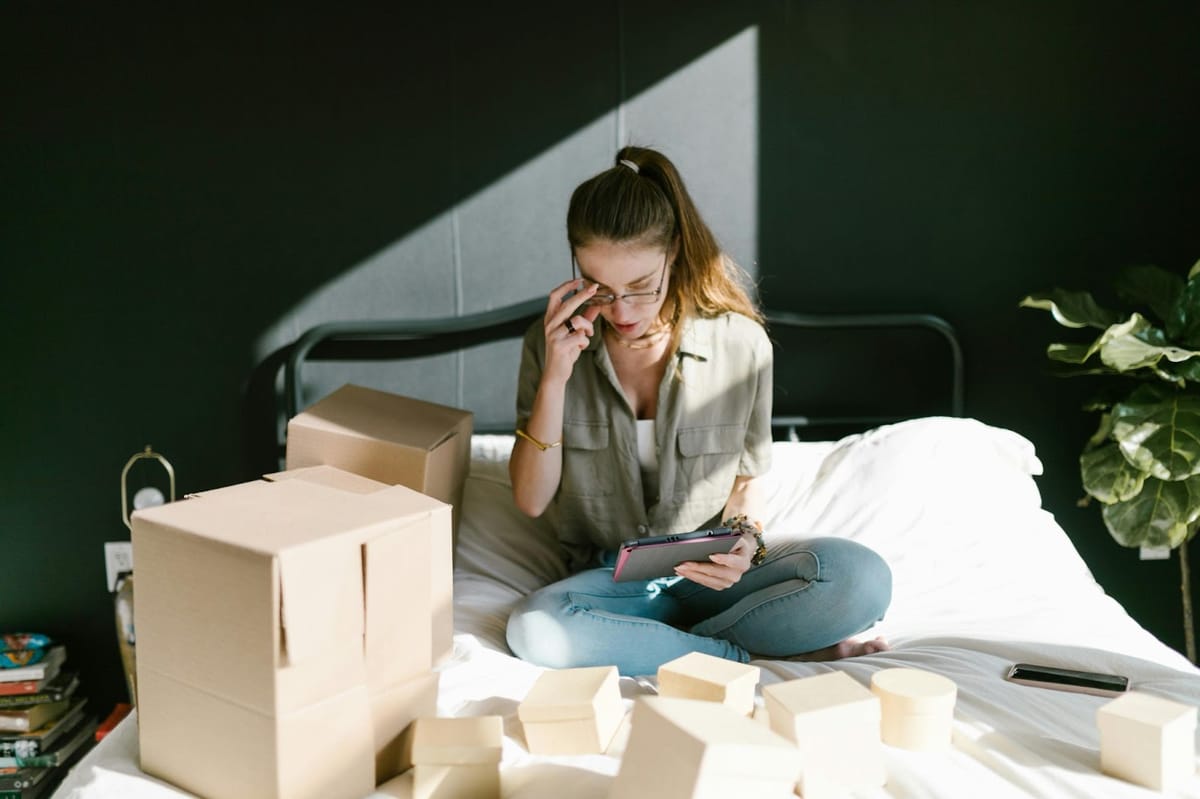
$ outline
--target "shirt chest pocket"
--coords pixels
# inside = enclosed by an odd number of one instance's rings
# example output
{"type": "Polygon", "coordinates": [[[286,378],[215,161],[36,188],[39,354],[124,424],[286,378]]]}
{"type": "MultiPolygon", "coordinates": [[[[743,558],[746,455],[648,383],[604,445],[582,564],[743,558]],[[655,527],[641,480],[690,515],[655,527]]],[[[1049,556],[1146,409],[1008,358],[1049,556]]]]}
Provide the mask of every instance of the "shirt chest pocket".
{"type": "Polygon", "coordinates": [[[733,483],[745,444],[746,428],[741,425],[717,425],[679,429],[677,437],[679,460],[678,478],[682,483],[679,488],[694,497],[698,492],[709,491],[721,494],[720,501],[726,499],[733,483]]]}
{"type": "Polygon", "coordinates": [[[565,421],[563,425],[563,462],[561,490],[565,495],[586,497],[609,496],[615,492],[615,475],[618,465],[609,445],[610,437],[610,426],[605,422],[565,421]]]}

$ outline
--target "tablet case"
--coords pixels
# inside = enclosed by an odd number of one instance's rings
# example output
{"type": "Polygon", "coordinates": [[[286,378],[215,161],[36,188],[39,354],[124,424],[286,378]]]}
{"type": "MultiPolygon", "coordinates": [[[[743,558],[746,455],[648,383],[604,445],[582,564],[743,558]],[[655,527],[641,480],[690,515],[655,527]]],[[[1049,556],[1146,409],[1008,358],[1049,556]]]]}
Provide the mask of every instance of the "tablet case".
{"type": "Polygon", "coordinates": [[[675,566],[686,561],[707,561],[709,555],[717,553],[728,553],[740,538],[739,534],[728,528],[722,527],[684,533],[629,540],[621,544],[614,569],[613,580],[619,582],[651,579],[673,575],[675,566]]]}

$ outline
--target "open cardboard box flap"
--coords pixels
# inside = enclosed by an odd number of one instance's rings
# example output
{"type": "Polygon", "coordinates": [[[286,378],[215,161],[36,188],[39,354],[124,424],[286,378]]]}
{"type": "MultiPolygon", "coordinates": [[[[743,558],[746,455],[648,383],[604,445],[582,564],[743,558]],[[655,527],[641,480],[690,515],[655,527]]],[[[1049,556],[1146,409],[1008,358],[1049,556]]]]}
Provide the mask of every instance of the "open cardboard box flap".
{"type": "Polygon", "coordinates": [[[402,486],[385,486],[326,466],[303,474],[251,482],[199,493],[194,498],[134,513],[139,570],[138,631],[150,633],[149,641],[139,640],[139,665],[265,712],[285,712],[358,679],[366,672],[373,687],[411,678],[434,662],[429,618],[442,606],[436,592],[450,590],[447,576],[435,587],[435,569],[449,570],[449,506],[402,486]],[[238,650],[245,668],[234,674],[208,638],[183,632],[201,628],[215,618],[228,619],[221,637],[238,650]]]}
{"type": "Polygon", "coordinates": [[[462,425],[466,422],[465,435],[470,436],[473,415],[467,411],[352,384],[347,384],[294,417],[293,422],[319,430],[357,437],[377,439],[425,451],[432,451],[455,435],[464,432],[462,425]]]}

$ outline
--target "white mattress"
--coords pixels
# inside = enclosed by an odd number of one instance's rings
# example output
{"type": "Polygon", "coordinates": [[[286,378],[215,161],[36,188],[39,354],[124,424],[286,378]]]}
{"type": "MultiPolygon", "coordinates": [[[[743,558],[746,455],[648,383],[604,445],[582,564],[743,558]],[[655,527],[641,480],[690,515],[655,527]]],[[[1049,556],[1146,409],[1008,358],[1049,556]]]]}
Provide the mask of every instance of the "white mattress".
{"type": "MultiPolygon", "coordinates": [[[[886,619],[865,635],[885,635],[894,647],[886,653],[830,663],[760,661],[764,684],[839,669],[867,685],[874,670],[902,666],[926,669],[953,679],[959,687],[952,751],[943,754],[913,753],[885,746],[888,785],[864,796],[955,798],[973,796],[1136,797],[1156,794],[1100,774],[1096,710],[1106,699],[1010,684],[1001,677],[1011,662],[1027,661],[1129,675],[1135,689],[1200,706],[1200,671],[1144,630],[1101,590],[1054,518],[1043,510],[1033,477],[1041,468],[1030,443],[1016,434],[971,420],[935,418],[902,423],[836,442],[775,444],[766,525],[768,539],[839,534],[874,547],[893,567],[894,597],[886,619]]],[[[502,780],[504,797],[593,799],[606,796],[621,759],[627,729],[604,756],[534,757],[525,751],[515,708],[541,670],[508,655],[503,632],[509,609],[522,594],[564,574],[551,533],[542,523],[525,518],[512,504],[506,465],[511,437],[477,436],[465,494],[455,584],[455,656],[442,669],[439,715],[499,714],[506,720],[502,780]]],[[[138,771],[136,714],[127,719],[78,765],[54,796],[60,799],[160,799],[191,796],[138,771]]],[[[656,688],[651,676],[621,679],[627,703],[656,688]]],[[[411,780],[406,774],[377,789],[371,798],[411,796],[411,780]]],[[[1200,798],[1200,778],[1194,778],[1177,795],[1200,798]]]]}

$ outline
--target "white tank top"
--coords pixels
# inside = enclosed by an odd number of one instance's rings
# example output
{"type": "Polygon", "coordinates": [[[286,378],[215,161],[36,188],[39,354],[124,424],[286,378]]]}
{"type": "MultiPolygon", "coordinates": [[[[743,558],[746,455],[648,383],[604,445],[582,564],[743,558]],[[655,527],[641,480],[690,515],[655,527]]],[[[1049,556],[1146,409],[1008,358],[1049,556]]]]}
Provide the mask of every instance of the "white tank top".
{"type": "Polygon", "coordinates": [[[655,434],[655,419],[643,420],[636,420],[638,458],[641,469],[644,501],[647,507],[653,504],[654,498],[657,494],[658,476],[658,464],[655,434]]]}

